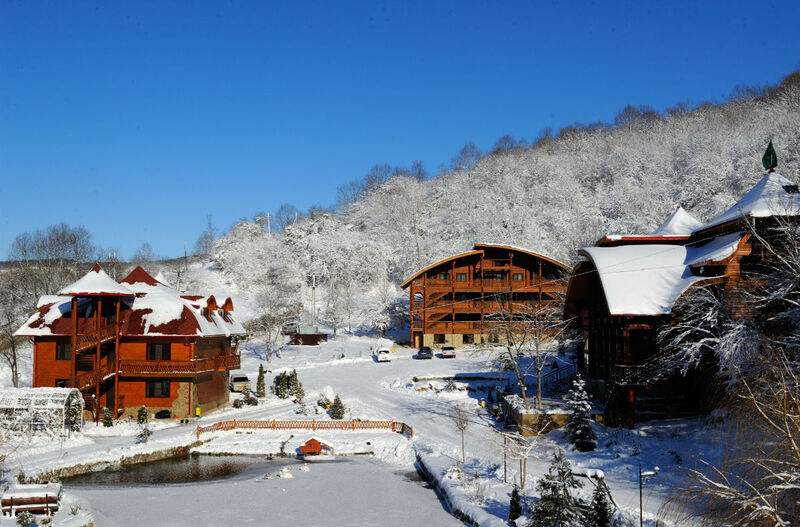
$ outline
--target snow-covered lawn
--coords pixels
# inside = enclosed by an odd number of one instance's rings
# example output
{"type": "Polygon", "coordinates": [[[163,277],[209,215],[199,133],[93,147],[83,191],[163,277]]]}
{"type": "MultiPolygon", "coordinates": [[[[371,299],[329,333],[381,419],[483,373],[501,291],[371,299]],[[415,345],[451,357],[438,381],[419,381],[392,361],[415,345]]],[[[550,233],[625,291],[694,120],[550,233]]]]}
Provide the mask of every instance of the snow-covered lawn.
{"type": "MultiPolygon", "coordinates": [[[[256,407],[229,408],[204,416],[192,424],[158,423],[148,444],[135,444],[136,425],[130,424],[109,429],[87,425],[85,433],[64,442],[38,440],[18,446],[5,465],[13,475],[21,466],[28,474],[59,466],[118,458],[194,442],[196,426],[232,419],[257,419],[328,418],[315,404],[318,394],[329,387],[340,396],[347,408],[345,419],[388,419],[405,422],[414,428],[413,440],[392,432],[324,432],[288,431],[216,432],[203,434],[198,453],[276,453],[283,441],[289,454],[313,434],[328,440],[342,453],[374,451],[376,458],[366,471],[363,460],[319,469],[318,476],[303,475],[285,483],[255,482],[250,474],[214,482],[129,490],[83,488],[75,493],[95,512],[100,524],[127,525],[127,517],[113,511],[127,511],[138,525],[143,522],[139,508],[153,514],[168,503],[181,503],[176,509],[187,525],[212,525],[233,517],[221,510],[251,511],[254,519],[278,514],[283,519],[301,516],[305,525],[336,517],[334,524],[346,524],[351,514],[356,525],[386,524],[388,515],[416,514],[417,492],[431,494],[426,499],[442,510],[431,491],[392,475],[393,470],[411,470],[418,454],[443,482],[461,456],[460,437],[447,413],[453,403],[469,407],[471,415],[465,438],[466,461],[463,472],[482,481],[481,488],[450,478],[448,493],[456,506],[488,525],[505,523],[512,482],[520,480],[519,462],[509,459],[505,484],[503,480],[503,441],[487,411],[479,406],[490,383],[486,381],[457,381],[455,390],[441,390],[447,381],[437,380],[414,382],[413,377],[445,377],[460,374],[495,373],[485,352],[459,352],[456,359],[415,360],[411,349],[397,347],[390,363],[377,363],[369,352],[380,344],[377,340],[359,337],[344,337],[317,347],[290,347],[267,363],[260,360],[263,342],[244,343],[241,373],[249,374],[254,388],[259,363],[268,369],[267,386],[279,371],[296,369],[306,392],[306,416],[299,405],[269,396],[256,407]],[[346,482],[349,489],[343,498],[334,498],[343,486],[333,481],[346,482]],[[358,494],[380,490],[378,497],[358,500],[358,494]],[[475,495],[483,493],[483,505],[475,495]]],[[[526,494],[534,496],[535,481],[546,471],[553,453],[562,448],[577,469],[602,469],[615,501],[631,516],[638,516],[638,466],[649,469],[658,464],[662,471],[645,489],[645,518],[655,525],[656,513],[679,476],[679,467],[695,455],[713,451],[718,441],[714,428],[697,419],[643,424],[632,430],[616,430],[597,425],[598,450],[584,454],[571,450],[560,430],[539,438],[527,464],[526,494]]],[[[582,494],[588,498],[592,487],[587,483],[582,494]]],[[[397,524],[415,525],[415,520],[397,524]]]]}

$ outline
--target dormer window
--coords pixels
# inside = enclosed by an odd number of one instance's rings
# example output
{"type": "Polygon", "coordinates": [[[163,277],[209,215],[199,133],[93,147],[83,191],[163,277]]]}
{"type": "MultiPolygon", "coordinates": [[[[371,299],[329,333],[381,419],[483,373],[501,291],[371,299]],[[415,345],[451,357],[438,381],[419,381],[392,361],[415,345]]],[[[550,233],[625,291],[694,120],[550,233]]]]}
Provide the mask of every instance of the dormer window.
{"type": "Polygon", "coordinates": [[[785,191],[786,193],[791,194],[796,194],[800,193],[800,188],[799,190],[798,185],[783,185],[782,187],[785,191]]]}

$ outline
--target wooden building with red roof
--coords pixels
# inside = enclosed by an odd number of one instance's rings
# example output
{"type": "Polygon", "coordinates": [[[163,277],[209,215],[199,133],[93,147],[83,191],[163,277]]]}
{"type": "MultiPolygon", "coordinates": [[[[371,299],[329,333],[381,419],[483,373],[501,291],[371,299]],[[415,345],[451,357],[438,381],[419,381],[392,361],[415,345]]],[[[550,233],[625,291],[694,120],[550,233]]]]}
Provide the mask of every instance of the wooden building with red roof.
{"type": "Polygon", "coordinates": [[[446,258],[420,270],[402,284],[402,288],[409,290],[411,322],[411,342],[413,346],[470,345],[488,341],[492,329],[491,314],[504,309],[502,302],[510,298],[512,303],[549,302],[566,291],[569,268],[562,263],[542,255],[512,246],[493,244],[476,244],[473,250],[446,258]]]}
{"type": "Polygon", "coordinates": [[[227,405],[229,370],[239,369],[238,340],[247,333],[232,317],[233,304],[229,297],[220,306],[214,296],[186,295],[155,279],[139,266],[118,283],[110,277],[96,264],[84,277],[53,295],[40,298],[37,310],[15,334],[31,340],[34,346],[33,387],[56,386],[75,387],[81,390],[88,410],[97,418],[101,408],[108,407],[115,417],[134,416],[142,404],[152,413],[164,417],[187,417],[195,414],[198,407],[202,413],[227,405]]]}

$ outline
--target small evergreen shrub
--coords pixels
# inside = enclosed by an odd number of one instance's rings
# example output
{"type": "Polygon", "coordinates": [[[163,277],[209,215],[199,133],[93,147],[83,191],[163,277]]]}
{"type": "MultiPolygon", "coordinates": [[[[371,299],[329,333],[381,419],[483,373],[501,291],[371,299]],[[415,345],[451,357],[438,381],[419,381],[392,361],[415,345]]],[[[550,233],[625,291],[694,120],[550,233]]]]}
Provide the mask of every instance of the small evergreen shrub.
{"type": "Polygon", "coordinates": [[[588,527],[611,527],[613,510],[606,490],[602,485],[597,485],[594,490],[587,517],[588,527]]]}
{"type": "Polygon", "coordinates": [[[515,525],[516,520],[521,516],[522,511],[521,500],[518,487],[514,485],[511,495],[510,500],[509,510],[508,521],[511,525],[515,525]]]}
{"type": "Polygon", "coordinates": [[[143,405],[138,409],[137,416],[137,423],[141,425],[143,424],[147,424],[148,422],[148,413],[147,408],[143,405]]]}
{"type": "Polygon", "coordinates": [[[330,415],[332,419],[340,420],[344,418],[345,408],[340,398],[337,393],[330,410],[330,415]]]}
{"type": "Polygon", "coordinates": [[[36,526],[36,517],[31,513],[27,511],[23,511],[18,514],[16,522],[18,526],[23,527],[36,526]]]}
{"type": "Polygon", "coordinates": [[[265,375],[264,369],[262,364],[259,364],[259,370],[257,379],[256,390],[256,397],[262,398],[266,396],[265,375]]]}
{"type": "Polygon", "coordinates": [[[234,408],[242,408],[244,403],[242,399],[235,399],[232,404],[234,408]]]}
{"type": "Polygon", "coordinates": [[[581,525],[583,518],[582,509],[585,505],[581,500],[571,495],[571,490],[584,486],[572,475],[572,468],[569,460],[564,457],[563,452],[559,451],[553,458],[547,474],[536,483],[536,490],[541,494],[533,509],[528,527],[551,527],[557,525],[581,525]]]}
{"type": "Polygon", "coordinates": [[[106,407],[103,407],[103,426],[106,427],[112,427],[113,425],[113,421],[110,410],[106,407]]]}
{"type": "Polygon", "coordinates": [[[585,383],[578,373],[573,382],[572,388],[568,395],[568,406],[570,410],[570,414],[564,427],[566,432],[569,443],[575,447],[578,451],[585,452],[594,450],[597,445],[597,438],[591,426],[591,420],[588,413],[591,409],[591,404],[584,387],[585,383]]]}

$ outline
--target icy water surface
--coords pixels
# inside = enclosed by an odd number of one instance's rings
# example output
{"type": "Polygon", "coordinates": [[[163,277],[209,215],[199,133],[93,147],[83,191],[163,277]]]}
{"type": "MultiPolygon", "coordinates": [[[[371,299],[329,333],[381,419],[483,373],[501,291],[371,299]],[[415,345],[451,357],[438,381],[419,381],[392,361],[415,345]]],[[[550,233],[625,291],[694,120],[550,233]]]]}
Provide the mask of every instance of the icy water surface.
{"type": "Polygon", "coordinates": [[[189,458],[161,464],[162,467],[143,467],[135,469],[139,479],[133,483],[123,482],[130,476],[117,473],[104,473],[118,478],[117,483],[81,482],[76,478],[62,481],[66,491],[86,502],[95,515],[95,525],[124,526],[159,525],[180,526],[223,525],[277,525],[288,524],[306,526],[458,526],[462,524],[449,514],[432,489],[411,471],[370,459],[354,458],[307,464],[308,471],[302,470],[304,463],[291,459],[268,461],[262,458],[195,456],[200,459],[189,458]],[[164,481],[165,473],[185,471],[190,475],[204,472],[218,479],[178,482],[164,481]],[[290,467],[291,478],[277,477],[285,467],[290,467]],[[267,471],[273,477],[265,478],[267,471]]]}

